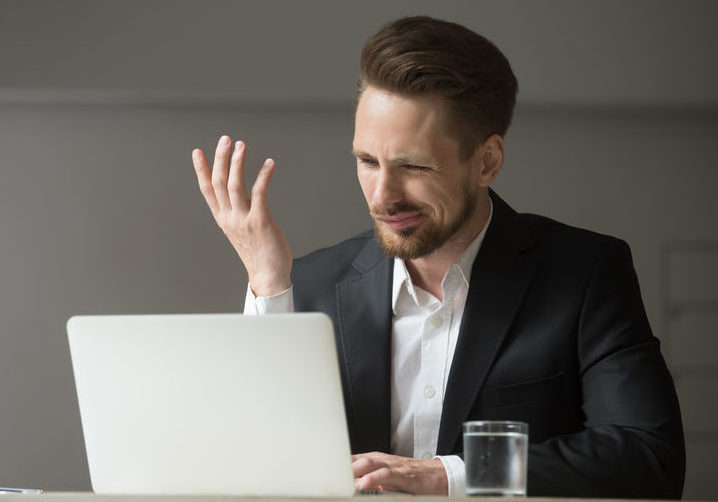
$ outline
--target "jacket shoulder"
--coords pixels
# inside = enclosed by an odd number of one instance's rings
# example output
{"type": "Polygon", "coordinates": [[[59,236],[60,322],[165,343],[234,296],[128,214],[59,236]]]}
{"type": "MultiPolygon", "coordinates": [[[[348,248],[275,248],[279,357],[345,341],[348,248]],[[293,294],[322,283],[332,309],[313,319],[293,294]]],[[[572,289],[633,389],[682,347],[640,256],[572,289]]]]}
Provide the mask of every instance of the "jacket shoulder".
{"type": "Polygon", "coordinates": [[[578,227],[569,225],[547,217],[528,213],[518,213],[517,218],[528,227],[535,242],[538,246],[543,247],[558,255],[578,255],[591,256],[602,255],[612,249],[618,249],[630,253],[628,245],[625,241],[619,238],[578,227]]]}
{"type": "Polygon", "coordinates": [[[316,250],[302,257],[294,259],[292,273],[293,282],[304,281],[314,282],[319,281],[328,281],[333,283],[350,274],[354,267],[354,262],[367,245],[374,241],[373,231],[369,230],[361,233],[332,246],[316,250]]]}

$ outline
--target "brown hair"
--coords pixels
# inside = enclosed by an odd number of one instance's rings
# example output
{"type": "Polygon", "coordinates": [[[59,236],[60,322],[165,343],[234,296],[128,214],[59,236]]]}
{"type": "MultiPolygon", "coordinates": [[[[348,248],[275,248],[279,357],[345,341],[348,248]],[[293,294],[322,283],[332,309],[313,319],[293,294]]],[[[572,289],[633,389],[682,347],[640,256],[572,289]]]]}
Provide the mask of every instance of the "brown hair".
{"type": "Polygon", "coordinates": [[[366,42],[361,53],[359,94],[369,85],[395,93],[410,96],[433,94],[441,95],[448,103],[449,129],[459,141],[461,157],[468,158],[482,141],[492,134],[505,135],[511,121],[518,85],[508,61],[496,46],[484,37],[458,24],[423,16],[396,19],[384,26],[366,42]]]}

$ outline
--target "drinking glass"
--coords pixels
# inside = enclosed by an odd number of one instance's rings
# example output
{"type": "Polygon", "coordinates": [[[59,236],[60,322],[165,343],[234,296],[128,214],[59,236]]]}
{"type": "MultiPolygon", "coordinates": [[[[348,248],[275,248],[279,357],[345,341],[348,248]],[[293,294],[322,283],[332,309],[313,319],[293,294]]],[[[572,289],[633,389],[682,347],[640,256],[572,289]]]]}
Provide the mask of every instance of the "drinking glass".
{"type": "Polygon", "coordinates": [[[528,424],[514,421],[472,421],[463,423],[464,458],[466,471],[466,494],[470,496],[526,496],[526,489],[528,446],[528,424]]]}

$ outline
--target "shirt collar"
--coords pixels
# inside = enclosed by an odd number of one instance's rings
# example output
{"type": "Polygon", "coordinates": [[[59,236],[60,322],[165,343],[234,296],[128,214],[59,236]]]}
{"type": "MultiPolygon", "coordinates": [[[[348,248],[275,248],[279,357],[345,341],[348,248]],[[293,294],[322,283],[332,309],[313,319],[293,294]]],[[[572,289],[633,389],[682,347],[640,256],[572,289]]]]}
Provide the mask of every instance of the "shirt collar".
{"type": "MultiPolygon", "coordinates": [[[[480,249],[493,215],[493,203],[490,199],[490,209],[489,216],[486,223],[480,232],[458,259],[447,271],[442,282],[442,288],[446,283],[448,278],[453,269],[458,269],[462,278],[464,283],[468,286],[470,281],[472,267],[480,249]]],[[[396,316],[396,310],[397,302],[404,289],[414,300],[418,304],[415,288],[407,269],[404,260],[399,258],[394,258],[392,294],[392,311],[396,316]]]]}

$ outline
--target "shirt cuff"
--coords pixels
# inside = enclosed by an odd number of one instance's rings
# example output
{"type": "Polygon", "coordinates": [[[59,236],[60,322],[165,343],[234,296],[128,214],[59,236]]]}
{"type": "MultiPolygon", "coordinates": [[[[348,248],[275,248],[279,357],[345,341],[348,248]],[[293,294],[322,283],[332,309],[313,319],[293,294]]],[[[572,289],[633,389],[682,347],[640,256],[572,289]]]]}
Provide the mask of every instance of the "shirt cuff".
{"type": "Polygon", "coordinates": [[[293,300],[293,288],[292,286],[281,292],[271,296],[255,296],[251,289],[250,285],[248,285],[245,299],[244,310],[244,315],[259,315],[279,313],[290,313],[294,311],[293,300]]]}
{"type": "Polygon", "coordinates": [[[440,459],[443,464],[447,474],[448,484],[448,496],[453,497],[462,497],[466,495],[465,490],[465,467],[463,459],[457,455],[451,455],[449,456],[440,456],[434,457],[440,459]]]}

